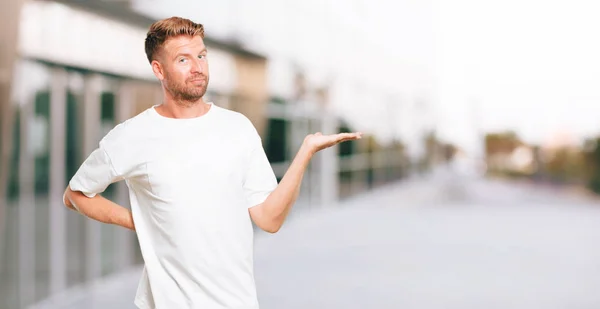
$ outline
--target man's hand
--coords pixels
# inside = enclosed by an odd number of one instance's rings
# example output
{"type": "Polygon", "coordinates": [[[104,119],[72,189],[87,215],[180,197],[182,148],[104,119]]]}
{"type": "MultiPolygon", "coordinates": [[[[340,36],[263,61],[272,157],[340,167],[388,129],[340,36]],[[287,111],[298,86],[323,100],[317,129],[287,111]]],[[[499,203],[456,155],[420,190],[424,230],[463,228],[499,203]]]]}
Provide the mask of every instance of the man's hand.
{"type": "Polygon", "coordinates": [[[255,224],[267,232],[274,233],[278,231],[281,227],[298,196],[303,176],[306,169],[313,155],[319,151],[345,141],[361,139],[362,133],[344,133],[329,135],[323,135],[319,132],[307,136],[299,151],[292,162],[286,173],[277,187],[267,198],[264,202],[249,209],[250,215],[255,224]]]}
{"type": "Polygon", "coordinates": [[[305,139],[303,146],[308,147],[309,151],[313,154],[319,151],[333,146],[337,144],[345,141],[361,139],[362,133],[358,132],[354,133],[343,133],[328,135],[324,135],[320,132],[316,132],[318,133],[308,135],[305,139]]]}

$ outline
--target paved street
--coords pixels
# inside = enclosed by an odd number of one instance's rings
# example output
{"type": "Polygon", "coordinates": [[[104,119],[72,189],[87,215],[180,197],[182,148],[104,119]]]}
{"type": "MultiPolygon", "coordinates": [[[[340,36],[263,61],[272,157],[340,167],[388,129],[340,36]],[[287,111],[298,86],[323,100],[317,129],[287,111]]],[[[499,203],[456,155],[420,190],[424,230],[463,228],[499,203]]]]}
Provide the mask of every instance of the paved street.
{"type": "MultiPolygon", "coordinates": [[[[431,179],[394,184],[323,210],[299,213],[278,234],[259,233],[256,240],[256,277],[262,309],[353,308],[528,308],[600,308],[600,202],[559,190],[485,180],[461,179],[442,174],[431,179]]],[[[67,308],[131,308],[138,277],[135,271],[120,278],[118,286],[98,288],[92,305],[87,295],[67,308]]]]}
{"type": "Polygon", "coordinates": [[[403,190],[399,186],[346,205],[339,211],[325,213],[294,222],[280,234],[261,238],[257,242],[257,279],[263,309],[296,308],[600,308],[600,224],[600,207],[582,199],[531,188],[521,188],[494,182],[464,183],[466,191],[460,192],[460,187],[444,181],[409,191],[407,195],[394,194],[403,190]],[[411,199],[412,191],[418,194],[411,199]]]}

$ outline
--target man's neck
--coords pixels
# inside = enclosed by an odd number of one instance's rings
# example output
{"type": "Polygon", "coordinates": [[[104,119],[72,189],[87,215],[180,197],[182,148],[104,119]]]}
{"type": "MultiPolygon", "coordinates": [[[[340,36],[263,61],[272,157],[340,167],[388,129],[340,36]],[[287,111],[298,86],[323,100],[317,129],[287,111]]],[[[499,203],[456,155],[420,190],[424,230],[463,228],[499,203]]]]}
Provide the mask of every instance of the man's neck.
{"type": "Polygon", "coordinates": [[[203,99],[201,99],[195,102],[186,102],[182,104],[178,102],[171,100],[167,100],[162,104],[156,107],[156,111],[161,115],[165,117],[182,119],[189,118],[194,118],[202,116],[210,110],[211,106],[205,103],[203,99]]]}

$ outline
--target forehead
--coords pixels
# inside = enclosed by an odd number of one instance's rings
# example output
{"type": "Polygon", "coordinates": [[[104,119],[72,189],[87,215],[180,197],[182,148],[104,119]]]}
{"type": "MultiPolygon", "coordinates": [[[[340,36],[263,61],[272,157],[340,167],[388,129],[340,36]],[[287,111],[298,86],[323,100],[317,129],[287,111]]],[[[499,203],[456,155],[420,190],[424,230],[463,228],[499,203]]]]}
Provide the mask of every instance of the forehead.
{"type": "Polygon", "coordinates": [[[168,54],[178,53],[184,51],[198,51],[204,49],[205,47],[203,40],[200,36],[193,36],[181,35],[175,37],[169,38],[163,45],[163,50],[168,54]]]}

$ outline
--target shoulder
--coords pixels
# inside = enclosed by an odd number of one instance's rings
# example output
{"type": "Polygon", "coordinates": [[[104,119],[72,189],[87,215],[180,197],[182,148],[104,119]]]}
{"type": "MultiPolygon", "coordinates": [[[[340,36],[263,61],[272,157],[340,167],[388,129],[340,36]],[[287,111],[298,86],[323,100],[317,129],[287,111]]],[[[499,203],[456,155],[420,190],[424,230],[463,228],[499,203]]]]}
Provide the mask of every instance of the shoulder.
{"type": "Polygon", "coordinates": [[[248,130],[252,132],[256,131],[255,126],[247,116],[239,112],[228,109],[221,107],[215,105],[217,113],[218,113],[220,118],[219,120],[231,127],[234,127],[238,129],[243,129],[244,131],[248,130]]]}
{"type": "Polygon", "coordinates": [[[150,110],[145,110],[137,115],[122,122],[113,127],[101,140],[100,143],[101,148],[112,149],[124,145],[131,145],[133,141],[138,140],[141,135],[147,133],[148,129],[152,127],[148,114],[150,110]]]}
{"type": "Polygon", "coordinates": [[[250,120],[243,114],[239,112],[229,109],[215,105],[212,106],[216,109],[215,110],[219,115],[219,117],[226,118],[229,120],[239,122],[245,122],[250,120]]]}
{"type": "Polygon", "coordinates": [[[250,119],[245,115],[243,113],[223,108],[217,106],[217,111],[219,115],[218,123],[221,128],[228,134],[236,136],[235,139],[240,141],[240,146],[253,148],[257,145],[261,145],[262,141],[260,136],[256,128],[250,119]]]}

